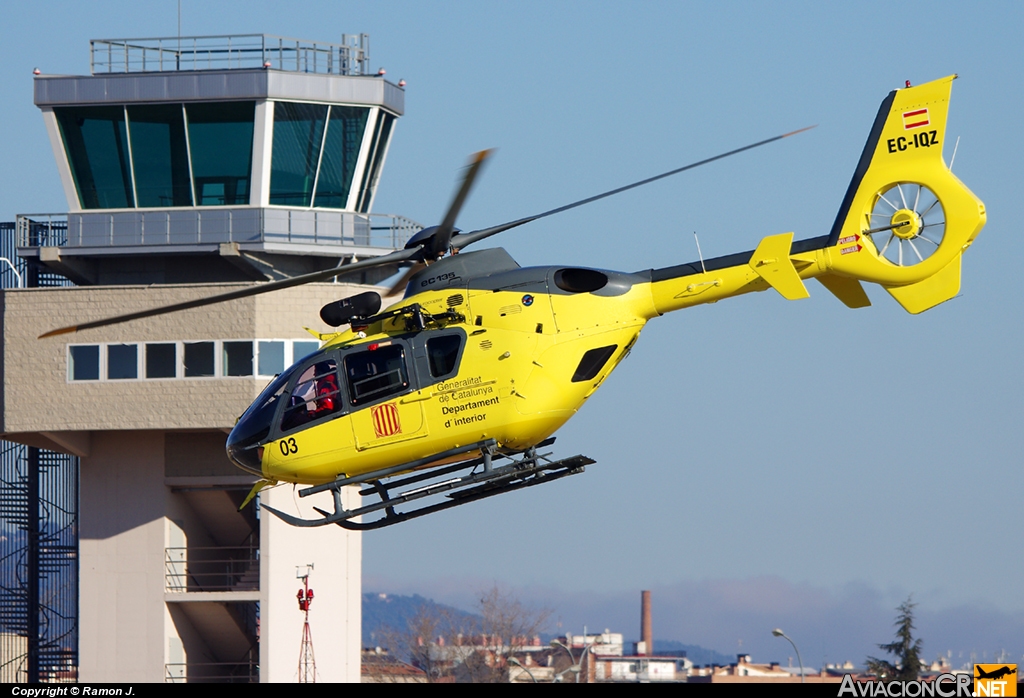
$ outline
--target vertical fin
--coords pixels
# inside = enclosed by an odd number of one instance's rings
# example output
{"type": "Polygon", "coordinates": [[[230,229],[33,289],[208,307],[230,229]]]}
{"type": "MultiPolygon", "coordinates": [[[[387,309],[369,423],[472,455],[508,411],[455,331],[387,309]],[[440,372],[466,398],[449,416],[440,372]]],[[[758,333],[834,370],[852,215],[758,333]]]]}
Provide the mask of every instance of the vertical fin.
{"type": "Polygon", "coordinates": [[[808,298],[809,294],[789,256],[794,234],[790,232],[763,238],[750,259],[749,266],[773,288],[789,301],[808,298]]]}

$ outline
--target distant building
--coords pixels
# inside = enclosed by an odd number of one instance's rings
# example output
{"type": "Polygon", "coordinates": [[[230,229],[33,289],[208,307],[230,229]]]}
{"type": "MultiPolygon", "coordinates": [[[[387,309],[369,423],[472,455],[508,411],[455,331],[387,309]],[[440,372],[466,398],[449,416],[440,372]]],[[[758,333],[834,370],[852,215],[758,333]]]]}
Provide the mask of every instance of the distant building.
{"type": "Polygon", "coordinates": [[[594,658],[590,681],[599,682],[634,683],[685,682],[692,663],[684,657],[619,656],[615,657],[598,656],[594,658]]]}
{"type": "Polygon", "coordinates": [[[577,635],[567,634],[564,639],[565,645],[573,650],[581,667],[580,680],[586,682],[617,682],[626,683],[649,682],[672,682],[685,681],[692,664],[685,656],[646,656],[641,654],[623,655],[624,642],[622,633],[613,633],[606,629],[603,633],[592,635],[577,635]]]}
{"type": "Polygon", "coordinates": [[[388,651],[378,647],[373,648],[364,648],[361,657],[361,683],[426,683],[430,682],[426,672],[389,654],[388,651]]]}
{"type": "Polygon", "coordinates": [[[619,633],[611,633],[607,628],[603,633],[592,635],[575,635],[568,633],[561,639],[569,648],[582,650],[590,646],[592,654],[606,656],[622,656],[624,646],[623,635],[619,633]]]}
{"type": "MultiPolygon", "coordinates": [[[[764,664],[752,663],[750,655],[740,653],[737,657],[737,662],[726,666],[695,667],[690,672],[687,682],[694,683],[801,683],[800,669],[796,667],[783,667],[775,662],[764,664]]],[[[843,674],[835,675],[829,672],[821,672],[805,667],[803,679],[804,683],[841,683],[843,674]]]]}

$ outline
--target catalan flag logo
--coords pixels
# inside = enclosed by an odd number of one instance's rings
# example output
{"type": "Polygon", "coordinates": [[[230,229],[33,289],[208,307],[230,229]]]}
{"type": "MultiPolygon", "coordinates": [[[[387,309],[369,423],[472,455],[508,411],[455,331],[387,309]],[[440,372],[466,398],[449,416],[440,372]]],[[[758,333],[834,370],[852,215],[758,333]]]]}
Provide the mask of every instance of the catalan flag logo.
{"type": "Polygon", "coordinates": [[[930,125],[929,113],[927,108],[924,108],[902,113],[904,127],[905,131],[930,125]]]}
{"type": "Polygon", "coordinates": [[[401,427],[398,410],[394,403],[386,403],[372,408],[371,415],[374,427],[376,437],[381,438],[401,433],[401,427]]]}

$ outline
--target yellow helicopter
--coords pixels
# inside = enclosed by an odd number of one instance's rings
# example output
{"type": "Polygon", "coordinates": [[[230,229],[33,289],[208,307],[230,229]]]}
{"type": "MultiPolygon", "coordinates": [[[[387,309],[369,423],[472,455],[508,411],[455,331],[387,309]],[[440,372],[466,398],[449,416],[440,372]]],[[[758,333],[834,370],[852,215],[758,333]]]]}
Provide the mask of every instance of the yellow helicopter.
{"type": "Polygon", "coordinates": [[[830,233],[794,242],[793,232],[767,236],[750,252],[633,273],[564,266],[522,268],[501,248],[461,252],[491,235],[798,133],[783,134],[540,214],[469,233],[456,230],[455,220],[489,151],[475,155],[441,224],[418,232],[403,249],[378,258],[194,301],[57,330],[52,335],[201,306],[329,278],[381,265],[410,265],[404,298],[382,311],[381,295],[369,291],[325,306],[320,315],[329,326],[350,328],[321,337],[324,346],[275,378],[239,419],[227,440],[227,454],[236,465],[261,477],[250,498],[263,486],[286,482],[306,484],[300,497],[331,490],[335,509],[311,520],[263,507],[297,527],[337,524],[355,530],[378,528],[479,499],[582,472],[593,460],[581,455],[554,460],[541,451],[628,354],[648,320],[668,312],[755,291],[774,289],[789,301],[809,297],[803,280],[815,277],[849,308],[871,305],[860,282],[880,283],[908,312],[919,313],[951,298],[959,292],[962,254],[985,225],[985,205],[951,173],[942,156],[952,79],[892,91],[883,101],[830,233]],[[340,488],[359,484],[367,505],[345,509],[340,488]]]}

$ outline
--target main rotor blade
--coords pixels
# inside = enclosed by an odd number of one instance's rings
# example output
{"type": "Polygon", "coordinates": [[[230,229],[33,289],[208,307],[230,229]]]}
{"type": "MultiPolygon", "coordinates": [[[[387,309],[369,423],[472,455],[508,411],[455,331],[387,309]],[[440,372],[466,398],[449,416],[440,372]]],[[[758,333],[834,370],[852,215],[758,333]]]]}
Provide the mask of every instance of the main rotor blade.
{"type": "Polygon", "coordinates": [[[488,228],[455,235],[452,239],[452,244],[457,250],[491,236],[533,221],[593,202],[625,191],[642,186],[673,175],[749,150],[765,145],[814,128],[814,125],[773,137],[689,164],[679,168],[623,186],[538,214],[488,228]]]}
{"type": "Polygon", "coordinates": [[[322,281],[353,272],[413,260],[418,261],[422,254],[422,250],[418,248],[401,250],[382,256],[333,268],[207,297],[179,303],[121,315],[52,330],[39,336],[39,339],[89,329],[117,324],[133,320],[156,316],[205,306],[293,287],[313,282],[322,281]]]}
{"type": "Polygon", "coordinates": [[[454,229],[457,217],[486,159],[493,153],[493,149],[489,149],[478,152],[471,157],[459,188],[450,205],[442,221],[432,239],[431,252],[435,258],[443,254],[447,251],[454,229]]]}
{"type": "Polygon", "coordinates": [[[386,293],[382,296],[385,300],[404,293],[408,283],[414,275],[426,267],[425,262],[414,262],[399,279],[399,280],[393,283],[386,293]]]}

